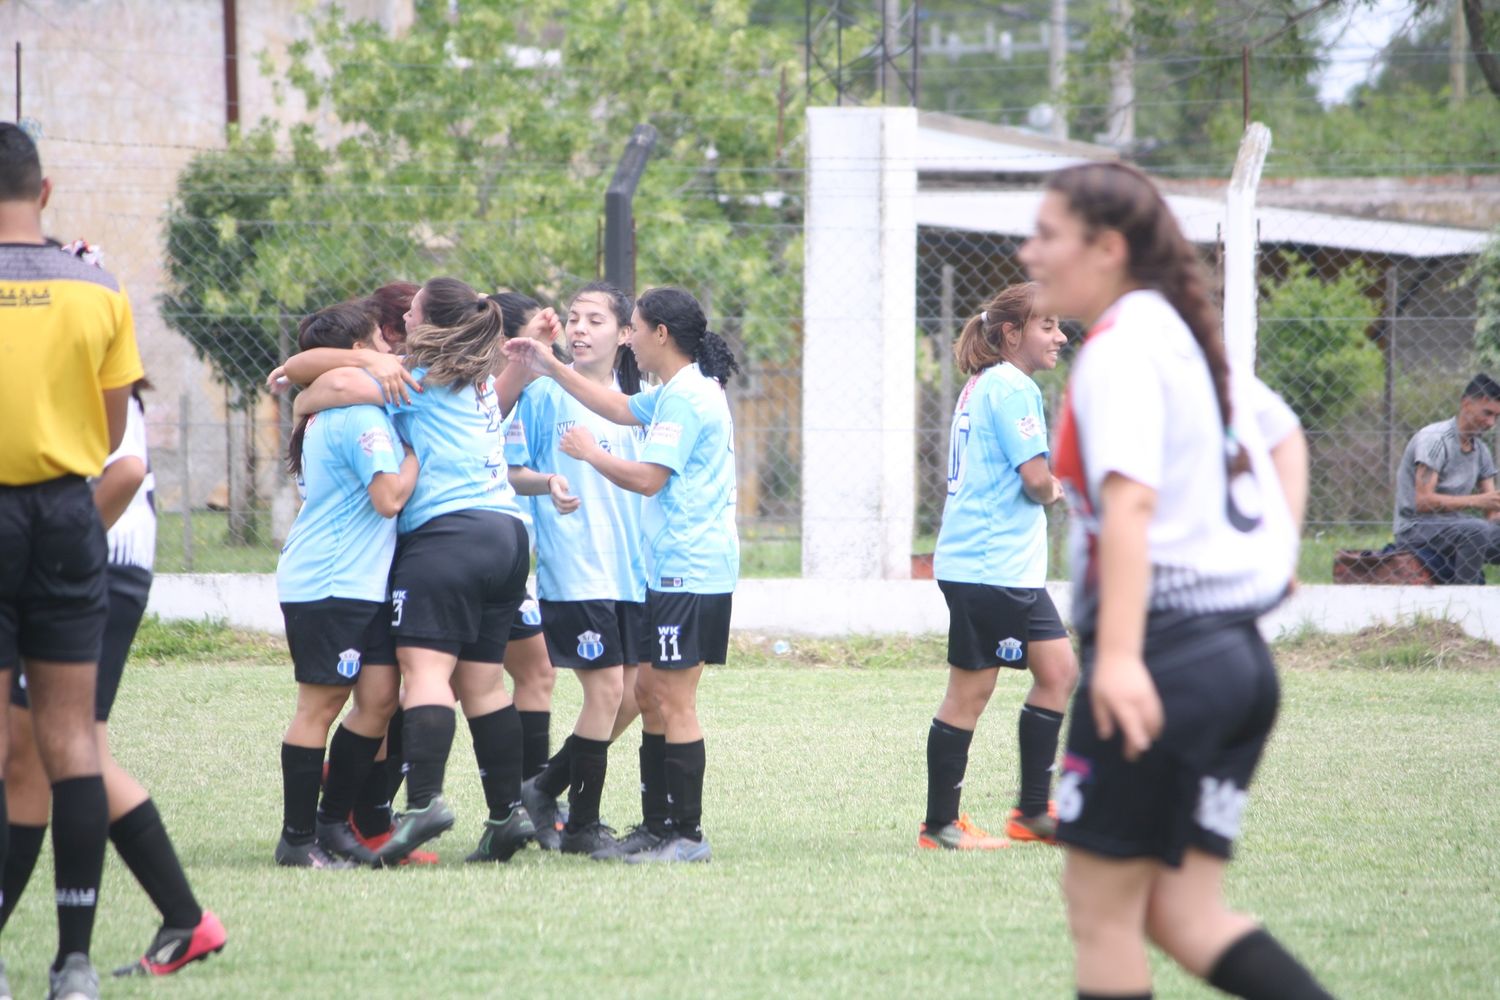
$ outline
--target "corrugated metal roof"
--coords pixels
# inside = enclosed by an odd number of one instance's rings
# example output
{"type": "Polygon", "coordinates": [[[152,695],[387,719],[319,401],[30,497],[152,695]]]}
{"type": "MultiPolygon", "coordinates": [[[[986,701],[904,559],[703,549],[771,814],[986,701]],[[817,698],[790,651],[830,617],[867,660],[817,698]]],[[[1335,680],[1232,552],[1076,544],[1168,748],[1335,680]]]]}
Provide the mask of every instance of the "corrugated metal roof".
{"type": "MultiPolygon", "coordinates": [[[[1458,256],[1478,253],[1490,236],[1486,231],[1368,219],[1325,213],[1260,206],[1257,210],[1262,244],[1311,246],[1412,257],[1458,256]]],[[[918,226],[1020,237],[1030,236],[1043,192],[1035,191],[922,191],[917,194],[916,214],[918,226]]],[[[1224,203],[1213,199],[1169,194],[1166,199],[1188,239],[1200,244],[1216,244],[1224,215],[1224,203]]]]}

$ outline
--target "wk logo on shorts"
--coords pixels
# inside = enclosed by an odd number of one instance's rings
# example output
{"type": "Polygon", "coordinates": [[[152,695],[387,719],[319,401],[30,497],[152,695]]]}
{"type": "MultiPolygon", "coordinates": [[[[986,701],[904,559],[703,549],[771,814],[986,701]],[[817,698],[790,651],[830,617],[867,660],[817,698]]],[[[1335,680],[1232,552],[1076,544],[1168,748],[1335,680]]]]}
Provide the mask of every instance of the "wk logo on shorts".
{"type": "Polygon", "coordinates": [[[391,623],[392,627],[399,627],[402,623],[404,607],[404,603],[407,597],[407,591],[404,589],[393,590],[391,598],[392,608],[392,618],[391,623]]]}
{"type": "Polygon", "coordinates": [[[1002,662],[1013,663],[1021,661],[1024,655],[1024,644],[1013,636],[1000,641],[997,647],[996,654],[1002,662]]]}
{"type": "Polygon", "coordinates": [[[1247,802],[1247,793],[1236,786],[1232,780],[1203,777],[1200,783],[1200,795],[1194,818],[1200,826],[1227,839],[1235,839],[1239,834],[1243,815],[1247,802]]]}
{"type": "Polygon", "coordinates": [[[660,649],[659,662],[666,662],[681,661],[682,657],[679,650],[680,625],[670,625],[657,627],[660,649]]]}
{"type": "Polygon", "coordinates": [[[602,656],[605,650],[600,633],[591,630],[578,634],[577,654],[583,659],[592,661],[602,656]]]}
{"type": "Polygon", "coordinates": [[[340,653],[336,669],[338,674],[342,677],[351,679],[357,676],[361,668],[361,655],[359,650],[351,648],[345,650],[340,653]]]}

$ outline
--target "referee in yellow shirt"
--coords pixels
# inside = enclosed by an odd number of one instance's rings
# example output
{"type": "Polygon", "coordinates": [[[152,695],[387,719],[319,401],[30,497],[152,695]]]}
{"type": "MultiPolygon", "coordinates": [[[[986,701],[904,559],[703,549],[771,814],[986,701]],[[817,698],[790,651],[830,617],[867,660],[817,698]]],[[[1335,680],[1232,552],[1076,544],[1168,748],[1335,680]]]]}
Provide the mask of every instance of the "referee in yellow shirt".
{"type": "MultiPolygon", "coordinates": [[[[98,980],[88,956],[107,835],[107,807],[94,728],[95,678],[107,608],[105,582],[106,538],[88,483],[122,439],[131,385],[143,376],[128,299],[113,276],[50,245],[42,234],[41,213],[51,193],[34,142],[16,124],[0,123],[0,429],[0,690],[9,690],[12,669],[24,668],[40,755],[53,791],[52,833],[59,934],[59,949],[51,968],[49,997],[97,998],[98,980]]],[[[4,712],[0,712],[0,754],[9,751],[4,712]]],[[[0,830],[6,831],[3,792],[0,788],[0,830]]],[[[10,994],[0,963],[0,997],[10,994]]],[[[9,834],[0,832],[1,862],[9,834]]]]}

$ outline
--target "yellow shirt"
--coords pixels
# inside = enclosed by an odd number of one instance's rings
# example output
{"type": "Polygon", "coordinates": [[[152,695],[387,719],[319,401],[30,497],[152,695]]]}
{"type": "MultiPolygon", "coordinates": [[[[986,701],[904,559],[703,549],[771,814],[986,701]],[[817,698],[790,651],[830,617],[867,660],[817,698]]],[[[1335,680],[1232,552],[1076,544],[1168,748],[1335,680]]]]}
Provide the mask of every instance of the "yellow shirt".
{"type": "Polygon", "coordinates": [[[31,485],[67,475],[98,476],[110,451],[102,391],[131,385],[143,375],[128,298],[112,275],[53,246],[0,243],[0,485],[31,485]]]}

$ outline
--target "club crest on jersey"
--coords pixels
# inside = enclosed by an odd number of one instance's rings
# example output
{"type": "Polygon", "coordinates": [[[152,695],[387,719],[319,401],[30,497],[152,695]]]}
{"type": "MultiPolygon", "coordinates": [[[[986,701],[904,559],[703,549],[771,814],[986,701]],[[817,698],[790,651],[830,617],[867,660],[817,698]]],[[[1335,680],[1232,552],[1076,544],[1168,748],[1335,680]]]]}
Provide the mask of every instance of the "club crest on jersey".
{"type": "Polygon", "coordinates": [[[521,605],[519,609],[521,621],[525,626],[534,627],[542,625],[542,616],[538,602],[534,599],[527,598],[521,605]]]}
{"type": "Polygon", "coordinates": [[[592,661],[602,656],[605,650],[600,633],[591,630],[578,634],[577,654],[583,659],[592,661]]]}
{"type": "Polygon", "coordinates": [[[361,668],[361,655],[358,649],[349,648],[340,653],[336,669],[339,676],[352,679],[357,676],[361,668]]]}
{"type": "Polygon", "coordinates": [[[1013,636],[1000,641],[997,647],[996,654],[1002,662],[1011,663],[1019,662],[1024,654],[1024,644],[1013,636]]]}

